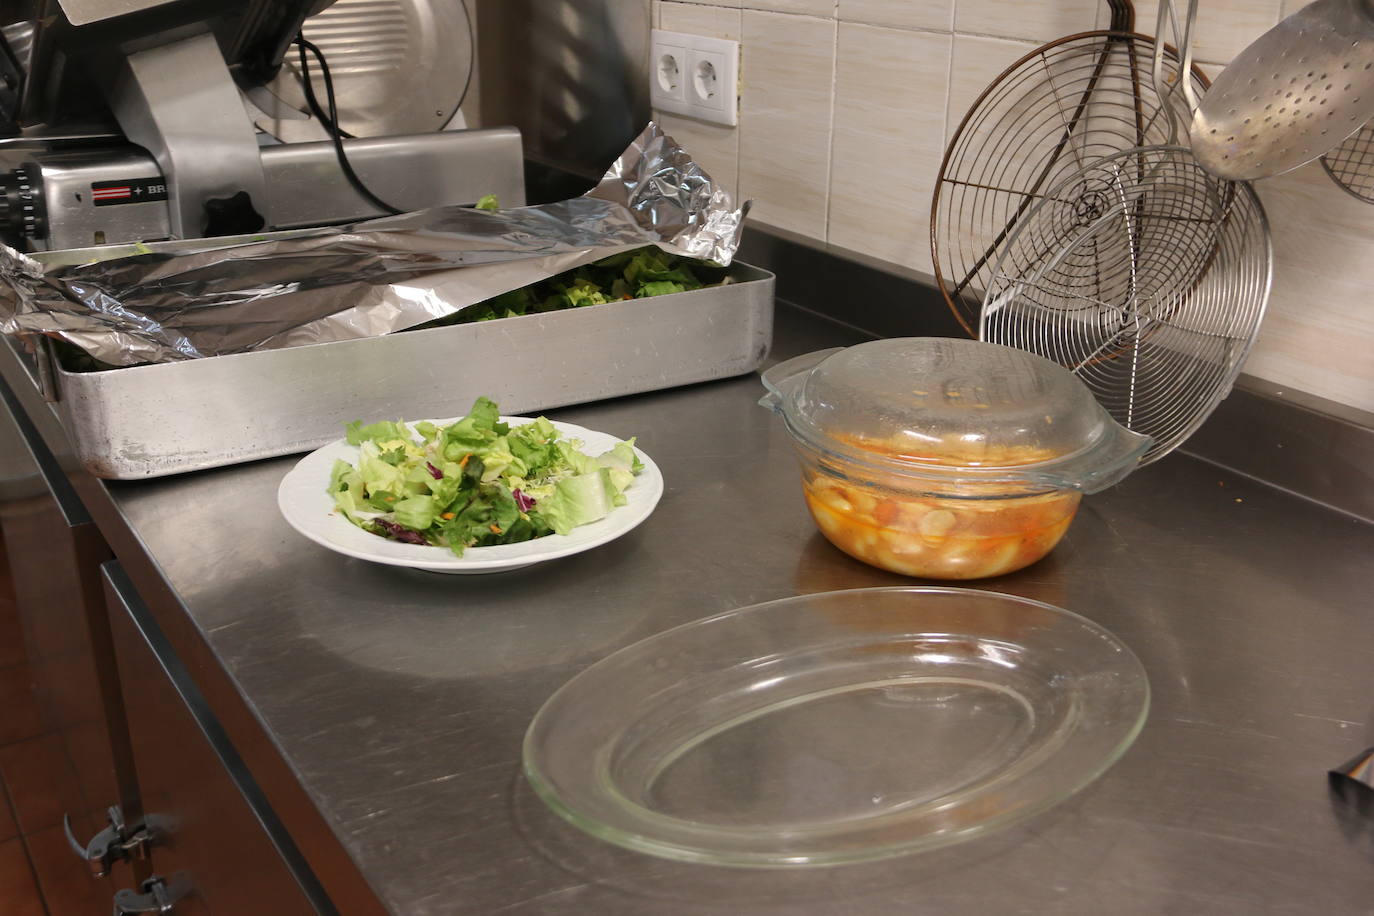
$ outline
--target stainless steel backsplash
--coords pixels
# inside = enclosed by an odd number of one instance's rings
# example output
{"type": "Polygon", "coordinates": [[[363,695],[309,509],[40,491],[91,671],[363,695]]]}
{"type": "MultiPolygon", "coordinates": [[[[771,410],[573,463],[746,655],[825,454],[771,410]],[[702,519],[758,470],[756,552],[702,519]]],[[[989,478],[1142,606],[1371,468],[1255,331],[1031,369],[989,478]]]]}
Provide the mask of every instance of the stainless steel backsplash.
{"type": "Polygon", "coordinates": [[[651,26],[651,0],[475,0],[480,80],[480,120],[483,125],[515,125],[522,131],[526,157],[534,162],[590,178],[599,176],[651,119],[648,95],[648,49],[651,26]]]}

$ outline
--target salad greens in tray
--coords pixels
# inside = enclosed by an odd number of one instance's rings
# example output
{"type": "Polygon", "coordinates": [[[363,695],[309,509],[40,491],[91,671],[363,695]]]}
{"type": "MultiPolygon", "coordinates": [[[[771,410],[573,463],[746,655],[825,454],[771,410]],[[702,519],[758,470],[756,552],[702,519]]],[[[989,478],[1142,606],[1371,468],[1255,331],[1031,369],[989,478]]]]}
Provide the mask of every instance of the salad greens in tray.
{"type": "Polygon", "coordinates": [[[600,456],[585,455],[578,440],[566,437],[543,416],[516,427],[502,421],[496,404],[481,396],[467,416],[443,427],[427,421],[408,425],[397,420],[364,425],[360,421],[347,425],[347,442],[360,448],[356,465],[341,459],[334,463],[328,488],[338,510],[359,528],[382,537],[411,544],[446,547],[460,557],[466,548],[523,542],[551,534],[566,534],[576,527],[599,520],[627,501],[624,492],[643,468],[631,441],[622,441],[600,456]]]}
{"type": "MultiPolygon", "coordinates": [[[[454,325],[604,304],[726,285],[730,282],[727,268],[709,262],[672,255],[652,246],[620,253],[463,308],[453,314],[412,327],[406,331],[426,330],[454,325]]],[[[53,342],[63,368],[74,372],[107,371],[120,368],[95,359],[73,344],[58,340],[53,342]]]]}
{"type": "Polygon", "coordinates": [[[416,330],[588,306],[695,290],[728,284],[727,268],[709,262],[677,256],[653,247],[646,247],[616,254],[462,309],[454,314],[417,326],[416,330]]]}

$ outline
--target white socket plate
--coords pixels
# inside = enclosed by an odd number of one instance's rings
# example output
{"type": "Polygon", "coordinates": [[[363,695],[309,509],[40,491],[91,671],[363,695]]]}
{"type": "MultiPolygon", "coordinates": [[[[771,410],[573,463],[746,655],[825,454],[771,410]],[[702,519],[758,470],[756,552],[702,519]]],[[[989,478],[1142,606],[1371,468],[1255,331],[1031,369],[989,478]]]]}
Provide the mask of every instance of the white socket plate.
{"type": "Polygon", "coordinates": [[[650,75],[650,99],[652,107],[664,111],[730,126],[738,125],[738,98],[739,44],[733,41],[655,29],[651,34],[650,75]]]}

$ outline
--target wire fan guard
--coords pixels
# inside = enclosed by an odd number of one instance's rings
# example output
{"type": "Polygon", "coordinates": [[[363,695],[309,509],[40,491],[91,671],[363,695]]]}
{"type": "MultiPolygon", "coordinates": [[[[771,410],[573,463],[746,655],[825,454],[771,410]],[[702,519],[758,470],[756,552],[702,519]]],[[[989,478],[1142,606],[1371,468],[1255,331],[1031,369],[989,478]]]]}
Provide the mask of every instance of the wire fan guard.
{"type": "MultiPolygon", "coordinates": [[[[1169,123],[1151,81],[1154,39],[1133,33],[1098,31],[1064,37],[1031,52],[1011,66],[980,95],[951,139],[937,181],[931,215],[932,252],[937,284],[960,322],[972,335],[990,278],[1005,241],[1043,193],[1099,159],[1125,150],[1171,143],[1169,123]]],[[[1168,80],[1178,79],[1178,56],[1166,46],[1165,71],[1168,80]]],[[[1190,76],[1199,95],[1206,89],[1206,78],[1195,69],[1190,76]]]]}
{"type": "Polygon", "coordinates": [[[1268,223],[1257,196],[1248,184],[1220,181],[1205,173],[1187,149],[1169,145],[1123,151],[1095,162],[1054,187],[1021,217],[994,267],[979,326],[980,338],[1037,353],[1071,369],[1118,422],[1155,440],[1143,463],[1162,457],[1187,438],[1227,394],[1256,335],[1268,298],[1273,265],[1268,223]]]}
{"type": "Polygon", "coordinates": [[[1374,203],[1374,128],[1367,124],[1320,159],[1322,166],[1330,177],[1343,189],[1355,197],[1368,203],[1374,203]]]}

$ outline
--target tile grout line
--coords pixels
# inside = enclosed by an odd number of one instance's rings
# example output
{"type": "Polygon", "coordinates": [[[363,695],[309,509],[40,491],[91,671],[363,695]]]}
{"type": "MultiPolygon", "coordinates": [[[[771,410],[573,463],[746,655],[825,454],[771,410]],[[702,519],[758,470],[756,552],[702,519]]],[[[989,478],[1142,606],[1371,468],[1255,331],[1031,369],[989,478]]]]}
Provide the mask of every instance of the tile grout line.
{"type": "Polygon", "coordinates": [[[39,877],[27,834],[23,831],[7,780],[0,776],[0,799],[8,808],[16,833],[15,839],[19,840],[23,850],[35,894],[43,911],[51,916],[51,911],[39,877]]]}
{"type": "Polygon", "coordinates": [[[945,99],[943,125],[943,131],[941,137],[941,162],[949,147],[951,136],[950,127],[955,60],[955,44],[956,34],[951,31],[949,43],[949,54],[945,92],[945,99]]]}
{"type": "MultiPolygon", "coordinates": [[[[958,30],[957,25],[957,0],[951,3],[949,25],[943,29],[923,26],[898,25],[859,18],[849,19],[842,18],[839,9],[840,0],[835,1],[829,16],[809,12],[742,5],[738,7],[693,0],[655,0],[656,3],[677,2],[685,5],[724,10],[750,11],[863,25],[900,31],[982,38],[1030,44],[1037,47],[1062,36],[1059,32],[1051,36],[1038,38],[973,30],[958,30]]],[[[1107,23],[1101,20],[1104,14],[1102,9],[1096,7],[1093,20],[1090,24],[1092,30],[1105,30],[1107,23]]],[[[1270,27],[1285,19],[1281,6],[1275,9],[1276,17],[1270,27]]],[[[1143,30],[1148,35],[1153,29],[1153,22],[1143,24],[1151,27],[1143,30]]],[[[1211,66],[1225,66],[1216,62],[1198,61],[1211,66]]],[[[1141,31],[1142,23],[1137,22],[1137,31],[1141,31]]]]}
{"type": "Polygon", "coordinates": [[[39,876],[27,835],[22,835],[21,839],[33,884],[38,901],[44,912],[52,916],[52,911],[42,882],[39,876]]]}
{"type": "Polygon", "coordinates": [[[744,131],[746,120],[745,96],[748,83],[747,74],[748,40],[744,8],[737,10],[739,17],[738,27],[739,45],[739,54],[736,90],[738,94],[737,101],[737,117],[735,141],[735,186],[736,204],[741,205],[749,199],[745,192],[743,163],[744,131]]]}
{"type": "MultiPolygon", "coordinates": [[[[951,114],[953,90],[955,46],[957,34],[951,29],[948,41],[948,60],[944,93],[944,107],[939,149],[936,156],[937,166],[929,197],[925,202],[924,212],[930,216],[924,233],[918,231],[918,251],[923,249],[930,258],[931,271],[934,271],[935,255],[933,242],[934,208],[935,197],[944,163],[952,141],[951,134],[951,114]]],[[[957,5],[957,0],[951,3],[951,28],[957,5]]]]}
{"type": "Polygon", "coordinates": [[[826,185],[823,203],[824,207],[823,213],[824,241],[829,241],[831,230],[830,224],[831,216],[831,200],[835,162],[834,154],[835,144],[835,130],[838,84],[840,24],[837,17],[838,13],[839,0],[835,0],[834,8],[836,17],[833,21],[831,86],[829,96],[829,110],[827,144],[826,185]]]}
{"type": "MultiPolygon", "coordinates": [[[[806,12],[752,7],[740,7],[741,11],[750,11],[777,15],[820,20],[907,32],[940,35],[958,35],[1027,44],[1037,47],[1064,36],[1058,33],[1048,37],[1039,38],[972,30],[959,30],[954,27],[954,7],[952,7],[950,27],[944,28],[934,28],[926,26],[899,25],[862,19],[840,19],[837,1],[836,12],[829,16],[806,12]]],[[[691,5],[722,9],[736,8],[704,3],[696,3],[691,5]]]]}
{"type": "Polygon", "coordinates": [[[736,98],[735,153],[734,189],[736,205],[742,205],[745,199],[742,187],[742,156],[744,116],[743,100],[746,83],[746,47],[744,27],[744,10],[741,8],[736,11],[738,17],[735,28],[738,41],[738,54],[735,93],[736,98]]]}
{"type": "MultiPolygon", "coordinates": [[[[34,892],[44,913],[52,914],[44,894],[27,836],[21,823],[11,788],[8,781],[0,770],[0,804],[5,806],[15,833],[13,839],[18,840],[23,850],[34,892]]],[[[17,609],[13,597],[13,584],[2,542],[0,542],[0,567],[5,573],[0,579],[5,582],[10,594],[6,601],[10,606],[7,610],[17,615],[17,609]]],[[[14,665],[6,666],[4,670],[28,664],[29,659],[25,658],[14,665]]],[[[29,738],[10,744],[17,744],[33,739],[29,738]]]]}

